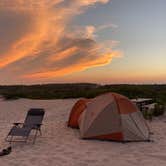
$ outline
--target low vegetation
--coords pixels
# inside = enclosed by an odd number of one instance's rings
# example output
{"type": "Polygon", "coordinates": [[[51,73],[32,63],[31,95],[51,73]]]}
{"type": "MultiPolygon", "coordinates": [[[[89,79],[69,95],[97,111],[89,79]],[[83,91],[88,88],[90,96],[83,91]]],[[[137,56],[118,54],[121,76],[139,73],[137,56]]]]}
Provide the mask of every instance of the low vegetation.
{"type": "Polygon", "coordinates": [[[0,86],[0,95],[2,95],[7,99],[27,98],[34,99],[56,99],[75,98],[84,97],[88,98],[92,98],[100,94],[108,92],[114,92],[122,94],[130,98],[152,98],[155,102],[165,104],[166,102],[166,85],[130,85],[126,84],[116,85],[102,85],[86,83],[79,83],[77,84],[52,84],[34,85],[30,85],[28,86],[24,85],[4,86],[0,86]]]}
{"type": "Polygon", "coordinates": [[[156,103],[154,109],[149,110],[145,110],[142,112],[145,119],[152,120],[154,116],[155,117],[160,116],[164,114],[165,112],[165,105],[163,104],[156,103]]]}
{"type": "Polygon", "coordinates": [[[92,98],[100,94],[102,94],[108,92],[114,92],[119,93],[128,97],[129,98],[152,98],[155,103],[158,103],[153,111],[147,112],[148,111],[143,112],[144,116],[146,119],[150,119],[154,116],[158,116],[164,114],[166,102],[166,85],[130,85],[126,84],[114,85],[102,85],[86,83],[80,83],[76,84],[52,84],[34,85],[30,85],[28,86],[24,85],[2,86],[0,86],[0,93],[4,98],[8,100],[12,100],[21,98],[40,99],[56,99],[77,98],[83,97],[88,98],[92,98]]]}

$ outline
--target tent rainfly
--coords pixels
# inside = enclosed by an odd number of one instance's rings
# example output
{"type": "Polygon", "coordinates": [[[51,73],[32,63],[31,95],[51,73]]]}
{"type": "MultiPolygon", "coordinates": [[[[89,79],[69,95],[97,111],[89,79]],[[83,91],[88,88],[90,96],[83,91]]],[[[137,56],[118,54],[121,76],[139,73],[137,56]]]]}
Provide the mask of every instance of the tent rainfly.
{"type": "Polygon", "coordinates": [[[86,105],[90,100],[91,99],[81,98],[83,99],[79,99],[74,105],[70,113],[68,123],[68,127],[75,128],[79,128],[78,124],[78,120],[82,112],[86,109],[86,105]]]}
{"type": "Polygon", "coordinates": [[[78,118],[79,126],[80,130],[81,138],[102,139],[102,140],[125,141],[149,141],[149,129],[144,119],[142,114],[134,103],[133,103],[126,97],[116,93],[107,93],[96,97],[86,104],[86,107],[84,107],[84,111],[82,111],[78,118]]]}

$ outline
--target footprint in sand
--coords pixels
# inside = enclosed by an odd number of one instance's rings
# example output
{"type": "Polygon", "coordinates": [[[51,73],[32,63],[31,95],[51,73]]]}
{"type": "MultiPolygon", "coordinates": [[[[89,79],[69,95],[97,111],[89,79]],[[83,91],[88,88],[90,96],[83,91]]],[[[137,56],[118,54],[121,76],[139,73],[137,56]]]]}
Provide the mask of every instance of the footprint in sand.
{"type": "Polygon", "coordinates": [[[103,161],[101,162],[105,163],[110,161],[110,159],[106,158],[105,158],[101,160],[103,161]]]}
{"type": "Polygon", "coordinates": [[[166,161],[166,155],[148,155],[149,157],[153,157],[154,159],[154,157],[158,159],[160,159],[166,161]]]}
{"type": "Polygon", "coordinates": [[[88,163],[96,163],[98,161],[96,160],[88,159],[84,160],[88,163]]]}
{"type": "Polygon", "coordinates": [[[81,163],[76,164],[79,166],[89,166],[89,163],[79,162],[81,163]]]}
{"type": "Polygon", "coordinates": [[[73,155],[75,153],[73,152],[67,151],[69,152],[65,152],[62,154],[67,155],[73,155]]]}

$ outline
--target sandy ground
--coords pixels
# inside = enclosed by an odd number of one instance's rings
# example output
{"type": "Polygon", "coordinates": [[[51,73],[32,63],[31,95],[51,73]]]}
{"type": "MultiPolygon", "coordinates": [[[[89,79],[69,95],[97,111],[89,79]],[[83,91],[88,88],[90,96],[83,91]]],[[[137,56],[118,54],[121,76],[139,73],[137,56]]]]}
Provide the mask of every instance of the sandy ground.
{"type": "Polygon", "coordinates": [[[23,122],[25,116],[28,109],[34,107],[40,107],[45,108],[46,114],[43,122],[44,124],[42,128],[43,135],[38,137],[35,144],[33,145],[30,138],[28,143],[13,143],[13,151],[7,156],[0,157],[0,166],[166,166],[166,123],[163,121],[166,121],[166,117],[161,117],[163,118],[153,120],[149,125],[154,134],[152,138],[155,142],[123,143],[119,143],[103,141],[93,140],[81,140],[79,134],[79,130],[75,130],[67,127],[66,124],[71,109],[73,105],[76,101],[76,99],[64,100],[38,100],[18,99],[20,100],[6,101],[0,101],[0,148],[2,149],[8,145],[4,140],[13,122],[23,122]]]}

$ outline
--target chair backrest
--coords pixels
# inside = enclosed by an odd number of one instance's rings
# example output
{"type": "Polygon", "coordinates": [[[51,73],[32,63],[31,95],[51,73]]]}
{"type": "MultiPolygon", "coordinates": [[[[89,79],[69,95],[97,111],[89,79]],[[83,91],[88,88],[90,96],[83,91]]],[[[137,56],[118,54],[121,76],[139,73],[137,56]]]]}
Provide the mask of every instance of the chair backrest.
{"type": "Polygon", "coordinates": [[[31,108],[28,112],[24,122],[24,125],[28,125],[27,126],[35,124],[41,124],[45,113],[44,109],[40,108],[31,108]]]}

